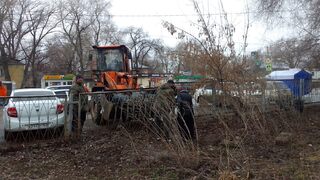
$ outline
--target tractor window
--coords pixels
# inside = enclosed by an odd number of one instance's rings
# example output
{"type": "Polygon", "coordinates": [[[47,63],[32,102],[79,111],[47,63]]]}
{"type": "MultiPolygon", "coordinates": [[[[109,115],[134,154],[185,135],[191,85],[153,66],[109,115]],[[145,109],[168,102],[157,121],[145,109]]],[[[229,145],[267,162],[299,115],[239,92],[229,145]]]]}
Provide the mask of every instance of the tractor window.
{"type": "Polygon", "coordinates": [[[102,60],[100,68],[102,70],[116,71],[120,72],[123,71],[123,57],[122,52],[118,49],[110,49],[103,51],[101,55],[102,56],[101,59],[102,60]]]}

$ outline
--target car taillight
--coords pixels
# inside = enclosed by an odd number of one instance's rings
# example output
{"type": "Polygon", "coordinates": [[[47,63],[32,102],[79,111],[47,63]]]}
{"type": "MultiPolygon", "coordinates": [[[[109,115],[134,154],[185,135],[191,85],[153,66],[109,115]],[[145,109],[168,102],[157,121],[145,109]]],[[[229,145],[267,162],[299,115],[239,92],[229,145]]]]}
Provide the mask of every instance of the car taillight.
{"type": "Polygon", "coordinates": [[[63,113],[64,109],[64,105],[62,104],[58,104],[57,107],[56,113],[58,114],[63,113]]]}
{"type": "Polygon", "coordinates": [[[7,113],[9,117],[17,117],[17,111],[15,107],[10,107],[7,109],[7,113]]]}

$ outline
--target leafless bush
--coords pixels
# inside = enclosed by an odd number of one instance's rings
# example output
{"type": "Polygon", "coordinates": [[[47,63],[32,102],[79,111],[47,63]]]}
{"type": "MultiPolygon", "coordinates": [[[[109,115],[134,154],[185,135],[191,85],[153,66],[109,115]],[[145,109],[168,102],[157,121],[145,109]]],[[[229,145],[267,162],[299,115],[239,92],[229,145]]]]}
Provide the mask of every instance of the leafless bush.
{"type": "Polygon", "coordinates": [[[144,92],[138,92],[132,91],[129,93],[120,95],[119,91],[116,93],[108,92],[95,94],[91,94],[90,112],[91,116],[96,123],[100,125],[104,125],[112,129],[119,127],[130,128],[131,130],[145,128],[149,135],[155,139],[156,139],[166,147],[176,160],[177,163],[184,167],[189,167],[197,165],[199,153],[196,141],[186,140],[183,136],[177,120],[179,113],[174,102],[168,102],[164,101],[160,103],[155,102],[155,94],[144,92]]]}
{"type": "Polygon", "coordinates": [[[165,102],[165,101],[160,104],[152,100],[152,98],[149,98],[147,103],[144,101],[139,104],[136,103],[137,107],[140,109],[138,118],[136,120],[140,121],[143,126],[147,128],[151,134],[164,144],[170,151],[175,156],[173,156],[179,164],[183,167],[187,167],[196,166],[199,160],[199,154],[197,145],[196,141],[187,140],[183,135],[178,123],[177,118],[180,114],[178,111],[176,106],[170,102],[165,102]]]}
{"type": "MultiPolygon", "coordinates": [[[[293,120],[288,119],[288,115],[294,113],[294,110],[292,102],[293,98],[277,94],[271,97],[266,96],[265,89],[252,89],[249,87],[232,86],[226,87],[225,85],[225,90],[217,94],[206,96],[199,103],[200,106],[212,107],[207,109],[207,111],[224,124],[228,132],[234,124],[237,131],[240,126],[241,132],[240,137],[252,137],[252,140],[258,141],[266,143],[270,141],[270,136],[276,135],[281,131],[285,129],[290,131],[291,127],[289,121],[293,120]]],[[[230,132],[227,134],[234,134],[230,132]]]]}
{"type": "Polygon", "coordinates": [[[298,118],[297,113],[292,104],[293,97],[284,97],[278,94],[275,95],[271,98],[265,94],[265,87],[261,86],[259,88],[252,88],[251,85],[261,83],[257,81],[254,81],[245,87],[244,84],[237,86],[236,83],[230,83],[224,86],[224,91],[222,91],[220,87],[215,86],[216,94],[205,96],[199,103],[197,109],[199,109],[197,115],[199,117],[206,117],[206,120],[210,126],[217,126],[222,134],[220,138],[221,144],[224,148],[224,150],[220,152],[220,163],[219,168],[221,172],[221,177],[225,176],[227,172],[232,174],[234,167],[237,167],[243,171],[248,172],[250,171],[250,162],[249,147],[262,147],[267,149],[275,144],[275,138],[282,132],[293,132],[298,118]]]}

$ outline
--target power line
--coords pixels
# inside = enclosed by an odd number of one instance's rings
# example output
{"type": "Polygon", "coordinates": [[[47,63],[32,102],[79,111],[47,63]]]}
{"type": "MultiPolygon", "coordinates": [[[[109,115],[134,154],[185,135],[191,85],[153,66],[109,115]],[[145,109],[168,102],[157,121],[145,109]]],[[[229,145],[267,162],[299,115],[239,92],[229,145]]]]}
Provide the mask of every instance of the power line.
{"type": "MultiPolygon", "coordinates": [[[[277,11],[262,11],[264,12],[258,11],[250,11],[232,12],[225,12],[211,13],[207,13],[195,14],[197,13],[191,14],[112,14],[108,13],[108,15],[102,15],[100,16],[107,17],[115,17],[130,18],[134,17],[141,18],[149,18],[168,17],[178,17],[197,16],[201,15],[204,16],[212,16],[231,15],[239,15],[258,14],[265,13],[267,12],[272,13],[272,12],[276,13],[289,12],[294,12],[298,10],[279,10],[277,11]]],[[[81,14],[84,16],[91,16],[93,15],[87,14],[81,14]]],[[[21,14],[16,13],[13,13],[13,15],[19,15],[21,14]]],[[[36,14],[31,12],[30,15],[34,15],[36,14]]],[[[58,14],[56,11],[55,14],[58,14]]]]}
{"type": "MultiPolygon", "coordinates": [[[[193,14],[109,14],[109,16],[114,17],[121,17],[125,18],[130,17],[147,18],[152,17],[177,17],[194,16],[200,16],[198,15],[207,16],[220,16],[225,14],[228,15],[240,15],[257,14],[261,14],[261,11],[245,11],[241,12],[227,12],[211,13],[193,14]]],[[[293,12],[297,10],[280,10],[278,11],[273,11],[277,13],[286,12],[293,12]]],[[[271,14],[271,11],[270,12],[271,14]]]]}

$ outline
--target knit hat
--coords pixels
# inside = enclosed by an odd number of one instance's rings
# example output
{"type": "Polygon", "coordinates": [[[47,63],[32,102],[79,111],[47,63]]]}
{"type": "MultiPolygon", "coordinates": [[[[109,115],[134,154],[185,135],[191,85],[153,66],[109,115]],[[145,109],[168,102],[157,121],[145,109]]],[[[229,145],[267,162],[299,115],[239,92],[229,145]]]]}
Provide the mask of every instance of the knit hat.
{"type": "Polygon", "coordinates": [[[76,75],[75,79],[77,80],[81,78],[82,80],[83,78],[83,76],[79,74],[80,75],[76,75]]]}
{"type": "Polygon", "coordinates": [[[173,80],[168,80],[167,83],[170,84],[175,84],[173,80]]]}

